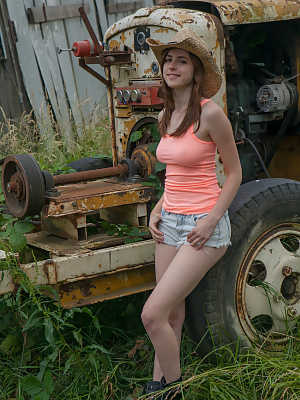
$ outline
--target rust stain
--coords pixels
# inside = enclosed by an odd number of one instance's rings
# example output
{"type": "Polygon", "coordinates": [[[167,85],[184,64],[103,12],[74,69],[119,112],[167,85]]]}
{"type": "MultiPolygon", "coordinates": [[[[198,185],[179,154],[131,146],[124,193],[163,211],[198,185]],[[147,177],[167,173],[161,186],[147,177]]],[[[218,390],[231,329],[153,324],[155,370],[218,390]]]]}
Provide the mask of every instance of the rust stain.
{"type": "Polygon", "coordinates": [[[109,45],[110,50],[120,50],[120,45],[119,41],[115,40],[110,40],[109,45]]]}
{"type": "Polygon", "coordinates": [[[162,16],[161,19],[161,21],[166,20],[168,20],[181,27],[182,29],[183,25],[183,24],[177,20],[174,19],[168,16],[162,16]]]}
{"type": "Polygon", "coordinates": [[[125,43],[126,37],[124,31],[122,31],[121,34],[121,39],[122,43],[125,43]]]}
{"type": "Polygon", "coordinates": [[[129,137],[132,130],[139,118],[137,117],[139,116],[135,116],[134,118],[127,120],[123,122],[124,129],[121,131],[123,132],[122,139],[122,148],[123,154],[127,154],[126,153],[128,142],[129,137]]]}
{"type": "Polygon", "coordinates": [[[119,107],[121,108],[116,108],[116,117],[122,118],[126,118],[130,117],[132,111],[131,107],[121,107],[123,108],[119,107]]]}
{"type": "Polygon", "coordinates": [[[64,308],[71,308],[75,306],[80,306],[88,304],[92,304],[97,302],[124,296],[145,291],[154,287],[155,283],[155,276],[153,264],[148,265],[141,265],[136,267],[124,268],[116,272],[103,274],[96,277],[69,284],[60,285],[59,291],[60,295],[61,303],[64,308]]]}
{"type": "Polygon", "coordinates": [[[159,28],[154,30],[155,33],[167,33],[170,31],[168,30],[170,29],[161,27],[159,28]]]}
{"type": "Polygon", "coordinates": [[[149,201],[151,197],[149,190],[142,190],[138,191],[134,190],[134,191],[123,192],[111,194],[109,193],[102,197],[95,197],[78,200],[79,205],[82,210],[98,210],[102,208],[107,208],[121,205],[145,202],[149,201]]]}
{"type": "Polygon", "coordinates": [[[152,68],[151,67],[149,68],[144,70],[144,75],[151,74],[152,72],[152,68]]]}

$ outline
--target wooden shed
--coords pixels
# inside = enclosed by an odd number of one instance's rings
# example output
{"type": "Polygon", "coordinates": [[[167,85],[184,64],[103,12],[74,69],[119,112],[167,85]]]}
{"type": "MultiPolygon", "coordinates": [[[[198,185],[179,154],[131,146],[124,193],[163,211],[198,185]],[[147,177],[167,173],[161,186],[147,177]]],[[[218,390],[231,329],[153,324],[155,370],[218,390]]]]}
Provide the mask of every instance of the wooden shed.
{"type": "MultiPolygon", "coordinates": [[[[70,48],[75,41],[89,39],[89,35],[83,22],[80,17],[78,9],[83,5],[94,29],[101,40],[108,26],[125,16],[134,12],[139,8],[153,6],[153,0],[0,0],[0,122],[4,113],[7,118],[17,119],[23,112],[33,111],[40,128],[41,134],[51,123],[51,117],[55,119],[63,135],[70,137],[75,126],[79,134],[84,125],[94,116],[106,112],[106,88],[89,74],[79,67],[77,59],[70,53],[58,54],[57,48],[70,48]]],[[[98,66],[98,72],[103,73],[102,67],[98,66]]]]}

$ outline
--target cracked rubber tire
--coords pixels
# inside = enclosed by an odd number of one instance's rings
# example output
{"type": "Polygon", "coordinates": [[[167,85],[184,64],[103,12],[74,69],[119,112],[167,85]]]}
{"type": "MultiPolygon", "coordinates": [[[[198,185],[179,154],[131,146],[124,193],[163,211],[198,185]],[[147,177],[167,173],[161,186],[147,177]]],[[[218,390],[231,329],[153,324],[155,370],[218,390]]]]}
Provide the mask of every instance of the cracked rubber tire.
{"type": "MultiPolygon", "coordinates": [[[[232,228],[232,244],[224,256],[207,274],[187,299],[186,304],[187,315],[186,320],[186,326],[189,336],[199,343],[199,353],[208,353],[216,346],[239,341],[242,347],[247,347],[252,343],[260,343],[267,340],[270,346],[284,344],[284,330],[280,315],[282,304],[274,302],[274,310],[273,314],[268,311],[268,299],[260,286],[262,281],[267,284],[267,276],[272,280],[272,286],[277,287],[278,291],[282,290],[283,285],[290,287],[290,283],[280,271],[286,263],[293,266],[299,289],[300,263],[299,245],[300,241],[300,182],[284,179],[265,179],[258,181],[252,181],[241,186],[238,193],[229,210],[232,228]],[[295,241],[295,247],[287,250],[283,245],[285,239],[295,241]],[[266,320],[262,329],[257,322],[257,318],[264,316],[266,320]],[[272,333],[274,328],[283,330],[279,336],[272,333]],[[260,281],[253,279],[253,271],[259,275],[260,281]],[[266,250],[270,253],[270,257],[265,257],[266,250]]],[[[300,300],[293,307],[299,312],[300,300]]],[[[293,299],[289,298],[287,303],[292,303],[293,299]]]]}

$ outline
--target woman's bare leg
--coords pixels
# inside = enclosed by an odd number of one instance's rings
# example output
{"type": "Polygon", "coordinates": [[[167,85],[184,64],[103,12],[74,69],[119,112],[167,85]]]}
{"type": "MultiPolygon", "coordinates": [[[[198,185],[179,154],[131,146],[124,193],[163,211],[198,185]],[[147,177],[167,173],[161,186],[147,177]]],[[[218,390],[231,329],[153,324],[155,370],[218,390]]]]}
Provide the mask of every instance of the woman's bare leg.
{"type": "Polygon", "coordinates": [[[169,322],[169,317],[172,311],[181,304],[207,272],[225,253],[227,247],[215,248],[205,246],[199,250],[195,250],[191,245],[183,245],[174,257],[144,306],[142,317],[144,325],[154,347],[159,361],[159,365],[168,383],[176,380],[181,376],[180,367],[180,354],[177,337],[169,322]]]}
{"type": "MultiPolygon", "coordinates": [[[[155,264],[156,282],[158,283],[176,254],[178,249],[174,246],[163,244],[156,244],[155,255],[155,264]]],[[[185,305],[184,302],[178,312],[171,313],[169,321],[175,332],[178,341],[178,345],[180,345],[182,327],[184,319],[185,312],[185,305]],[[183,320],[180,327],[180,319],[183,319],[183,320]]],[[[155,355],[153,373],[153,381],[160,381],[163,375],[160,367],[159,362],[157,355],[155,355]]]]}

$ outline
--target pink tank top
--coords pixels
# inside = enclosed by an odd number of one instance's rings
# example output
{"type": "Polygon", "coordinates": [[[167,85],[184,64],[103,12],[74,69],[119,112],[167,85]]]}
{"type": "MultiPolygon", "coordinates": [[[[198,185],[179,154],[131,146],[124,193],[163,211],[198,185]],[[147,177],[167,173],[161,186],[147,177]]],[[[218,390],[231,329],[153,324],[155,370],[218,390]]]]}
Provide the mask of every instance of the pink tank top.
{"type": "MultiPolygon", "coordinates": [[[[156,151],[156,156],[159,161],[167,164],[163,208],[167,211],[182,214],[193,214],[208,213],[215,205],[221,190],[219,187],[216,175],[216,167],[215,163],[216,145],[214,142],[208,142],[200,139],[195,135],[193,124],[185,133],[177,137],[168,134],[162,137],[156,151]]],[[[206,99],[201,102],[201,105],[205,104],[208,100],[206,99]]]]}

